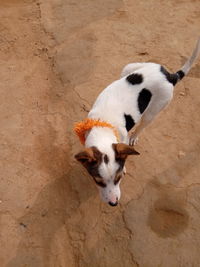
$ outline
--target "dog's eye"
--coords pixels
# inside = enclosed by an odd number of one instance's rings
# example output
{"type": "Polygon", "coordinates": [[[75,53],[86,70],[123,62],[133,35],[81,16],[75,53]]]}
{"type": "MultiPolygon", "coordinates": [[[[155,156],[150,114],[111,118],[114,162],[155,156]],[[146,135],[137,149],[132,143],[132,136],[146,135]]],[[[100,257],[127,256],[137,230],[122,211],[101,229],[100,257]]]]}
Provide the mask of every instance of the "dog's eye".
{"type": "Polygon", "coordinates": [[[114,180],[114,184],[115,186],[118,182],[119,184],[119,182],[122,177],[121,173],[120,175],[117,175],[114,180]]]}
{"type": "Polygon", "coordinates": [[[106,185],[102,180],[102,178],[98,177],[93,177],[94,180],[96,184],[102,187],[106,187],[106,185]]]}
{"type": "Polygon", "coordinates": [[[102,187],[106,187],[106,184],[102,182],[96,182],[97,184],[98,185],[102,187]]]}

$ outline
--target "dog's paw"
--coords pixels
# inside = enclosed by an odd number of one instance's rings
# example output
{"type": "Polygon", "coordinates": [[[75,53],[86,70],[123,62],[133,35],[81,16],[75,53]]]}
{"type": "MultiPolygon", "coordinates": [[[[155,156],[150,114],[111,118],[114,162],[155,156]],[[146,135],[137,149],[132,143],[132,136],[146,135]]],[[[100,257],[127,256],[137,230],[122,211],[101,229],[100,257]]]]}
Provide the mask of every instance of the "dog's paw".
{"type": "Polygon", "coordinates": [[[131,136],[129,140],[129,145],[133,146],[137,144],[139,140],[139,138],[134,136],[131,136]]]}

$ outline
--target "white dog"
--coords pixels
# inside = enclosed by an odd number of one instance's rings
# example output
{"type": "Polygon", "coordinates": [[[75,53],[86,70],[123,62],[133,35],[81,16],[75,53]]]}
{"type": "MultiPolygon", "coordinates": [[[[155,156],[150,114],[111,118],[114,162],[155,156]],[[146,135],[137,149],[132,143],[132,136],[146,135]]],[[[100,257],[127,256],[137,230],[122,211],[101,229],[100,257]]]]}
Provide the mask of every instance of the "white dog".
{"type": "Polygon", "coordinates": [[[197,57],[200,51],[200,39],[199,39],[191,57],[187,61],[181,69],[174,74],[170,74],[165,68],[158,64],[152,63],[133,63],[126,65],[122,72],[121,78],[111,84],[101,92],[88,115],[87,119],[76,126],[75,130],[82,142],[85,146],[85,150],[75,155],[76,159],[83,164],[98,186],[102,199],[112,206],[116,206],[120,198],[120,182],[125,172],[125,161],[128,155],[138,155],[139,153],[135,150],[133,146],[139,134],[172,99],[174,86],[188,73],[194,61],[197,57]],[[133,133],[129,136],[128,132],[133,128],[133,133]]]}

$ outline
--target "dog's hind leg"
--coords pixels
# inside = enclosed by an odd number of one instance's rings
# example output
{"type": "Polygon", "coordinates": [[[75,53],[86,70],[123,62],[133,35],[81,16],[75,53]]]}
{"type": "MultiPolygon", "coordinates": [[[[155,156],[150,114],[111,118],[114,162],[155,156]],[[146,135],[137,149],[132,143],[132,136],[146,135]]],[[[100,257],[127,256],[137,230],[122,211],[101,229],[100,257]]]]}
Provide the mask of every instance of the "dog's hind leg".
{"type": "Polygon", "coordinates": [[[139,122],[135,127],[129,138],[129,143],[130,145],[134,145],[138,140],[138,137],[145,127],[151,123],[159,112],[166,107],[171,100],[173,96],[173,85],[172,87],[169,83],[170,88],[169,86],[167,90],[164,89],[164,88],[158,91],[157,94],[158,95],[153,95],[151,100],[149,104],[143,113],[141,118],[139,122]]]}

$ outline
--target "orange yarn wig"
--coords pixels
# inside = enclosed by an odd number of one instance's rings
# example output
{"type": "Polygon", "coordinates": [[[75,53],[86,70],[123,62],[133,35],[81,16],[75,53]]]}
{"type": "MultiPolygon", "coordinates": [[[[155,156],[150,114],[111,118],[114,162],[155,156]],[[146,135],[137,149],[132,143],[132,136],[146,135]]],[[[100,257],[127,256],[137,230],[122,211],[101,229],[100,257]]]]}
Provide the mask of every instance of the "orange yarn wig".
{"type": "Polygon", "coordinates": [[[119,140],[119,136],[117,131],[115,127],[110,124],[106,122],[94,119],[93,119],[88,118],[83,121],[79,122],[75,124],[74,131],[77,135],[79,137],[80,141],[84,146],[85,142],[85,133],[89,130],[90,130],[94,127],[107,127],[113,130],[115,135],[117,139],[118,140],[119,140]]]}

